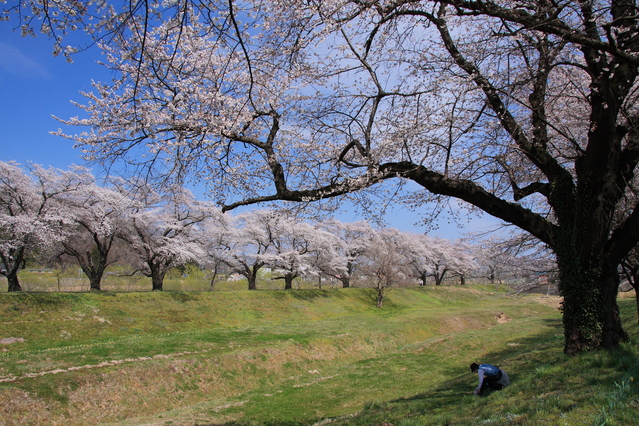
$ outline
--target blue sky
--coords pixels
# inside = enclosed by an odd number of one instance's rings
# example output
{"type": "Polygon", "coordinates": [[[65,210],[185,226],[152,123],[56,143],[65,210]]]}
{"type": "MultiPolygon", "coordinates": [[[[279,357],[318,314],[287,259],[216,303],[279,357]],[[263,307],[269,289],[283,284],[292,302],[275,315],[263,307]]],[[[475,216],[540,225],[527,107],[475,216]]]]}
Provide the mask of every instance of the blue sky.
{"type": "Polygon", "coordinates": [[[74,59],[74,63],[68,63],[63,56],[56,57],[52,56],[52,43],[45,36],[31,37],[21,37],[19,31],[13,31],[14,22],[0,22],[0,161],[14,160],[23,164],[30,162],[61,168],[66,168],[73,163],[82,164],[79,151],[72,148],[72,142],[48,133],[63,126],[52,115],[64,118],[78,115],[81,111],[71,104],[70,100],[83,101],[80,91],[90,91],[92,79],[105,80],[109,78],[108,70],[96,63],[101,54],[95,49],[80,53],[74,59]]]}
{"type": "MultiPolygon", "coordinates": [[[[81,91],[91,91],[91,80],[107,82],[111,79],[110,72],[98,63],[101,54],[96,47],[74,55],[74,62],[69,64],[63,56],[56,57],[52,55],[52,43],[46,36],[30,37],[21,37],[19,31],[13,31],[14,22],[0,22],[0,161],[16,161],[22,164],[33,163],[64,169],[73,164],[84,164],[79,151],[72,148],[73,142],[48,133],[62,127],[68,134],[78,132],[77,128],[65,129],[63,124],[54,119],[52,115],[65,118],[81,115],[82,111],[73,105],[71,101],[84,102],[81,91]]],[[[445,217],[439,221],[439,229],[431,234],[453,239],[461,237],[466,232],[478,232],[493,226],[498,222],[486,215],[479,218],[462,216],[465,227],[461,229],[445,217]]],[[[418,215],[401,207],[386,216],[389,225],[408,232],[425,232],[423,227],[413,226],[419,219],[418,215]]],[[[345,213],[339,219],[345,221],[364,219],[354,214],[345,213]]]]}

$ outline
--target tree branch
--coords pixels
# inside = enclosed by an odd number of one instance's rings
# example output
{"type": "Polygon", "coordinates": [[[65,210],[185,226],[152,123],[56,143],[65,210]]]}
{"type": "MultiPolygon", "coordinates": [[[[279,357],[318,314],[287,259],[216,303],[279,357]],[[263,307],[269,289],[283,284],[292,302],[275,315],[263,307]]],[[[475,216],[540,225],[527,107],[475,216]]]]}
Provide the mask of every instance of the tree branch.
{"type": "Polygon", "coordinates": [[[276,194],[251,198],[227,205],[222,206],[222,212],[226,212],[241,206],[246,206],[268,201],[284,201],[303,202],[316,201],[324,199],[332,198],[361,190],[369,187],[386,179],[396,177],[396,173],[390,173],[386,174],[371,174],[356,178],[348,178],[340,182],[336,182],[317,188],[306,190],[288,190],[285,185],[278,185],[277,181],[275,184],[277,190],[276,194]]]}
{"type": "Polygon", "coordinates": [[[524,188],[520,188],[517,183],[513,172],[510,168],[502,158],[497,157],[495,160],[502,166],[508,175],[509,179],[513,192],[513,197],[514,201],[519,201],[524,198],[535,193],[539,193],[547,198],[550,196],[550,187],[547,183],[539,182],[534,182],[530,184],[524,188]]]}
{"type": "Polygon", "coordinates": [[[448,29],[447,23],[443,17],[435,17],[431,15],[429,19],[437,26],[445,46],[457,65],[468,74],[479,88],[484,92],[488,103],[497,116],[503,127],[526,155],[546,176],[551,182],[560,179],[573,180],[570,175],[542,146],[532,143],[526,136],[522,128],[517,122],[499,96],[499,92],[474,64],[467,60],[457,47],[448,29]]]}
{"type": "Polygon", "coordinates": [[[412,180],[434,194],[454,197],[465,201],[479,208],[492,216],[513,224],[527,231],[545,243],[551,244],[553,240],[553,225],[541,216],[517,204],[508,202],[488,192],[473,181],[461,179],[450,179],[439,173],[429,170],[423,166],[407,162],[399,162],[395,163],[387,163],[380,166],[380,170],[384,176],[392,175],[399,176],[412,180]]]}
{"type": "Polygon", "coordinates": [[[544,13],[530,14],[520,8],[515,9],[502,7],[491,1],[469,0],[437,0],[442,4],[454,6],[459,10],[466,10],[498,18],[521,25],[525,28],[559,36],[564,40],[573,43],[606,52],[639,67],[639,56],[617,48],[614,44],[602,41],[599,37],[593,37],[571,27],[557,18],[557,13],[544,13]]]}
{"type": "Polygon", "coordinates": [[[606,245],[606,252],[609,253],[610,263],[613,264],[618,264],[626,256],[629,251],[639,243],[639,202],[634,208],[631,214],[626,219],[612,234],[606,245]]]}

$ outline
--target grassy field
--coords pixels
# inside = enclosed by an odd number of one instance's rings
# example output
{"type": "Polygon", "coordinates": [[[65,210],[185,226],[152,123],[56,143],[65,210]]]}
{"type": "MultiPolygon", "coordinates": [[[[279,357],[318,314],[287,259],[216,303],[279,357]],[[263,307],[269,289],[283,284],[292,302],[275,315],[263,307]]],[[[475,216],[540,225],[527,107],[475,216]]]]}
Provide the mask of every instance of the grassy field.
{"type": "Polygon", "coordinates": [[[633,341],[617,350],[567,357],[562,354],[563,336],[557,298],[537,295],[517,296],[496,292],[484,286],[400,289],[391,291],[382,309],[375,308],[373,295],[368,289],[133,293],[29,293],[0,295],[0,425],[398,425],[639,425],[639,335],[634,298],[620,299],[623,317],[633,341]],[[467,367],[472,361],[498,364],[508,372],[514,385],[484,398],[471,395],[477,379],[467,367]]]}
{"type": "MultiPolygon", "coordinates": [[[[41,268],[20,270],[19,279],[22,289],[27,292],[86,292],[90,290],[90,283],[85,274],[77,268],[62,270],[41,268]]],[[[188,264],[184,269],[174,268],[167,273],[163,285],[164,290],[188,292],[199,291],[242,291],[247,289],[248,285],[246,279],[237,280],[227,280],[225,276],[220,274],[216,277],[216,281],[211,288],[212,273],[198,268],[188,264]]],[[[152,290],[151,278],[140,275],[130,275],[130,271],[116,266],[109,269],[103,278],[101,284],[101,290],[116,292],[143,292],[152,290]]],[[[261,270],[257,279],[257,287],[261,290],[272,290],[283,289],[284,281],[280,279],[272,279],[272,274],[261,270]]],[[[293,285],[294,289],[319,289],[319,285],[316,279],[306,281],[299,277],[294,280],[293,285]]],[[[327,277],[322,280],[322,289],[333,289],[342,287],[342,283],[334,278],[327,277]]],[[[350,284],[355,287],[368,287],[368,283],[361,279],[355,278],[350,284]]],[[[8,284],[5,277],[0,276],[0,293],[7,292],[8,284]]],[[[459,278],[450,276],[444,280],[444,284],[451,285],[459,285],[459,278]]],[[[487,280],[468,278],[467,284],[487,284],[487,280]]]]}

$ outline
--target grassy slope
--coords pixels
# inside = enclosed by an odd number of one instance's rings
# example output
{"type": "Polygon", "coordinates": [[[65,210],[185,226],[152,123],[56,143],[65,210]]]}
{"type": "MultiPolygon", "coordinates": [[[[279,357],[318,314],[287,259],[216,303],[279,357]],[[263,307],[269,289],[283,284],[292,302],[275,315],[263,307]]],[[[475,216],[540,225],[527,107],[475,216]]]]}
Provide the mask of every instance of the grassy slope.
{"type": "Polygon", "coordinates": [[[632,299],[620,303],[634,342],[617,351],[594,353],[571,358],[563,356],[560,314],[549,298],[505,296],[488,292],[481,286],[392,290],[383,309],[375,308],[370,293],[362,289],[194,293],[10,294],[0,296],[0,338],[19,338],[24,340],[0,346],[0,364],[0,424],[79,424],[181,424],[299,425],[321,423],[358,425],[529,424],[576,425],[602,423],[625,425],[639,424],[639,406],[635,378],[639,378],[638,347],[639,333],[632,299]],[[470,394],[477,378],[467,370],[472,361],[496,363],[509,372],[514,386],[481,399],[470,394]]]}

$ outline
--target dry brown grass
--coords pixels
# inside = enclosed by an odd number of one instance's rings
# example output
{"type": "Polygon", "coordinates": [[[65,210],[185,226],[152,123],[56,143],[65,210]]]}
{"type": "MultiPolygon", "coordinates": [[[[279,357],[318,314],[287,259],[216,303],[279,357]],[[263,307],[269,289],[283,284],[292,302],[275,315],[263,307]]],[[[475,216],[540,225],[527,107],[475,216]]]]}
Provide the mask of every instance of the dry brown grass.
{"type": "MultiPolygon", "coordinates": [[[[67,376],[62,380],[56,380],[57,386],[52,393],[69,398],[64,403],[45,395],[38,396],[37,384],[31,384],[35,389],[29,393],[23,390],[16,393],[14,388],[0,390],[0,416],[4,425],[41,424],[76,426],[117,422],[125,419],[150,416],[182,407],[187,396],[189,405],[212,400],[226,401],[237,395],[250,391],[260,386],[264,377],[269,377],[274,381],[286,381],[291,387],[307,385],[304,378],[311,369],[334,363],[344,363],[373,356],[407,342],[400,334],[396,339],[380,333],[364,337],[347,334],[331,339],[319,339],[304,345],[292,341],[281,342],[274,346],[257,349],[235,349],[228,353],[216,354],[206,352],[173,354],[114,362],[106,361],[97,365],[82,366],[31,373],[41,378],[54,374],[67,376]]],[[[225,417],[210,416],[209,421],[224,421],[225,417]]],[[[35,380],[23,377],[17,381],[35,380]]],[[[324,379],[321,375],[315,380],[324,379]]]]}

